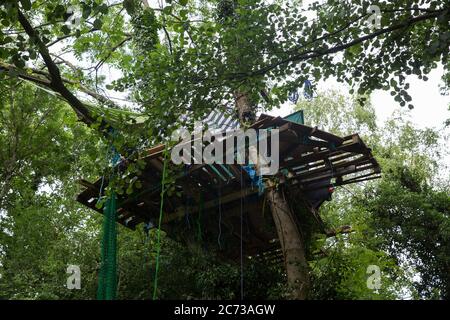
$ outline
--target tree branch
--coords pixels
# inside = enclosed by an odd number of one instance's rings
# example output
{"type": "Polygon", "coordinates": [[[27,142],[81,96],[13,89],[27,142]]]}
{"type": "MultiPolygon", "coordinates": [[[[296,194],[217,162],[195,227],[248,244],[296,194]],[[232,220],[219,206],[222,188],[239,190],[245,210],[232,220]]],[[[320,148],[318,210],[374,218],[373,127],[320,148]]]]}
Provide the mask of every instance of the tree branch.
{"type": "MultiPolygon", "coordinates": [[[[0,70],[7,71],[13,71],[21,79],[30,81],[39,85],[45,86],[47,88],[58,93],[60,92],[55,91],[51,83],[51,78],[50,74],[40,70],[32,68],[28,68],[32,73],[28,73],[10,64],[7,64],[1,61],[0,62],[0,70]]],[[[86,87],[77,82],[68,79],[62,78],[63,83],[76,86],[82,92],[90,96],[98,101],[103,104],[113,107],[118,108],[118,106],[112,101],[106,97],[99,94],[93,90],[86,87]]]]}
{"type": "Polygon", "coordinates": [[[65,86],[59,70],[57,66],[53,61],[47,48],[23,13],[18,8],[18,20],[31,40],[37,45],[39,52],[42,57],[51,77],[50,83],[50,87],[57,92],[69,103],[76,113],[79,119],[89,125],[93,124],[96,120],[91,116],[89,111],[84,104],[69,91],[65,86]]]}
{"type": "Polygon", "coordinates": [[[327,230],[326,232],[326,236],[329,237],[334,237],[338,235],[339,234],[348,234],[356,231],[354,230],[353,230],[351,226],[346,225],[333,229],[327,230]]]}
{"type": "Polygon", "coordinates": [[[450,10],[447,8],[406,20],[400,23],[377,31],[344,44],[336,46],[327,50],[319,51],[309,50],[279,61],[258,70],[245,74],[240,73],[230,74],[229,79],[242,78],[247,78],[249,77],[263,75],[272,70],[278,67],[292,62],[297,63],[301,61],[312,59],[339,52],[382,35],[388,33],[410,26],[423,21],[434,19],[443,14],[448,14],[450,10]]]}
{"type": "MultiPolygon", "coordinates": [[[[45,46],[48,48],[52,46],[61,41],[74,36],[77,34],[75,33],[70,33],[70,34],[59,37],[45,46]]],[[[97,31],[98,31],[101,29],[93,28],[84,33],[85,34],[91,33],[97,31]]]]}
{"type": "Polygon", "coordinates": [[[125,38],[112,48],[111,49],[108,53],[108,54],[104,59],[100,60],[94,68],[96,70],[98,70],[111,56],[113,52],[119,48],[126,42],[130,40],[131,40],[132,36],[128,36],[125,38]]]}

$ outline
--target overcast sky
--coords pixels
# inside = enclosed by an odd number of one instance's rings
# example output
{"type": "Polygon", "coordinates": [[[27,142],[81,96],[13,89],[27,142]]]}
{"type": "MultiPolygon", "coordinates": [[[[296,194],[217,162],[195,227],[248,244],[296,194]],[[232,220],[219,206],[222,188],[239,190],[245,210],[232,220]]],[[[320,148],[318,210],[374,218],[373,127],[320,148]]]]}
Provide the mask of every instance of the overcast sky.
{"type": "MultiPolygon", "coordinates": [[[[441,96],[439,87],[442,82],[443,69],[442,66],[432,71],[427,82],[418,79],[417,76],[408,76],[406,79],[411,85],[408,91],[413,99],[414,109],[410,110],[406,107],[400,107],[399,103],[394,100],[389,91],[378,90],[372,94],[371,99],[375,109],[378,120],[380,124],[390,117],[395,110],[402,109],[407,111],[410,116],[412,121],[420,128],[431,127],[442,130],[444,121],[450,118],[450,113],[448,109],[450,104],[450,96],[441,96]]],[[[337,89],[343,94],[348,94],[349,88],[345,85],[333,80],[320,81],[317,85],[318,92],[329,89],[337,89]]],[[[281,108],[266,112],[272,115],[283,116],[287,115],[293,111],[293,105],[289,103],[285,103],[281,108]]]]}

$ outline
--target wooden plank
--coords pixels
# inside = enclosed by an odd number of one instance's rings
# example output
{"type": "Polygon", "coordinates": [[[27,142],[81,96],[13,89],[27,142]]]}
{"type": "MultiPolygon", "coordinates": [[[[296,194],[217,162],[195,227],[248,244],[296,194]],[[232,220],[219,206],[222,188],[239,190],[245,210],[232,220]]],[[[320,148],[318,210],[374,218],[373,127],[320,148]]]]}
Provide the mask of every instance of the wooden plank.
{"type": "Polygon", "coordinates": [[[330,160],[331,162],[336,161],[336,162],[344,160],[349,158],[352,157],[359,156],[354,154],[348,153],[342,153],[332,157],[330,157],[318,160],[314,162],[303,165],[292,167],[289,169],[297,173],[302,172],[306,172],[328,165],[328,161],[325,160],[330,160]]]}
{"type": "MultiPolygon", "coordinates": [[[[357,165],[352,165],[338,169],[337,171],[332,174],[330,173],[325,173],[321,175],[306,179],[305,180],[298,178],[296,179],[302,184],[306,184],[310,183],[315,182],[318,180],[323,180],[327,179],[336,178],[340,176],[343,176],[348,174],[360,172],[366,170],[372,169],[373,168],[373,164],[372,163],[370,167],[361,168],[363,169],[357,167],[357,165]]],[[[296,178],[295,176],[294,179],[296,178]]]]}
{"type": "Polygon", "coordinates": [[[352,142],[345,145],[344,144],[340,146],[334,151],[328,149],[314,153],[309,154],[299,158],[286,161],[280,164],[280,167],[284,168],[285,167],[289,168],[295,165],[303,165],[315,161],[321,160],[324,158],[340,154],[344,152],[352,152],[348,149],[354,150],[351,148],[359,146],[359,142],[352,141],[352,142]]]}
{"type": "Polygon", "coordinates": [[[370,159],[369,159],[365,156],[361,156],[360,158],[348,161],[340,161],[339,163],[335,164],[332,163],[332,166],[329,166],[325,161],[325,166],[317,169],[300,172],[296,172],[296,176],[300,179],[306,178],[312,175],[315,175],[321,173],[330,171],[331,174],[333,171],[342,167],[353,165],[360,165],[364,164],[371,163],[370,159]]]}
{"type": "Polygon", "coordinates": [[[338,136],[321,130],[316,127],[313,128],[305,125],[300,124],[283,119],[280,121],[284,123],[280,127],[280,131],[287,128],[291,129],[295,131],[300,135],[305,135],[315,137],[322,140],[326,142],[333,142],[338,146],[342,144],[345,140],[338,136]]]}
{"type": "Polygon", "coordinates": [[[97,186],[95,184],[83,179],[81,179],[77,181],[79,185],[86,187],[86,188],[94,191],[94,190],[97,191],[99,190],[97,186]]]}
{"type": "Polygon", "coordinates": [[[145,152],[150,156],[152,156],[156,154],[157,153],[159,153],[165,149],[165,145],[163,144],[162,144],[152,147],[145,152]]]}
{"type": "MultiPolygon", "coordinates": [[[[221,204],[224,205],[228,203],[250,195],[258,193],[258,190],[254,190],[253,188],[247,188],[242,190],[225,195],[222,195],[221,204]]],[[[168,223],[174,220],[184,217],[186,209],[187,210],[192,213],[195,213],[199,211],[199,206],[191,206],[186,208],[182,207],[178,208],[174,213],[169,214],[163,219],[163,223],[168,223]]],[[[217,198],[207,202],[203,206],[203,210],[207,210],[217,206],[217,198]]]]}

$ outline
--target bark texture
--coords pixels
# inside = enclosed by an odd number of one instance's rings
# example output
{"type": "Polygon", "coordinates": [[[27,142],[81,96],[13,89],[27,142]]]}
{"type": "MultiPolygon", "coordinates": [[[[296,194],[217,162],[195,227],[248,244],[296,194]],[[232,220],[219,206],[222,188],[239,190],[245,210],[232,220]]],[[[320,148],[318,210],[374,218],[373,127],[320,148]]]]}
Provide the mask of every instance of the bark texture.
{"type": "Polygon", "coordinates": [[[304,240],[297,225],[295,216],[287,202],[281,189],[278,190],[273,188],[267,191],[267,198],[269,202],[273,218],[282,249],[289,290],[289,299],[303,300],[307,298],[310,286],[309,269],[305,254],[304,240]]]}

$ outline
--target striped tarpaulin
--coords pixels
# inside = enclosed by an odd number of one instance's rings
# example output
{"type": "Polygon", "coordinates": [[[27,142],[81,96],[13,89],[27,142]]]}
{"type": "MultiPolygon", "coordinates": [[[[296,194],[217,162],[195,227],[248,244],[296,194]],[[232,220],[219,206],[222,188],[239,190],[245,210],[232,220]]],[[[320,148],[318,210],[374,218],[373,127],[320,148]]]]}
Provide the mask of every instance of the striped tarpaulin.
{"type": "Polygon", "coordinates": [[[225,112],[218,110],[214,110],[204,119],[203,123],[207,125],[210,130],[215,131],[227,131],[237,129],[239,128],[239,121],[233,117],[230,110],[226,110],[225,112]]]}

